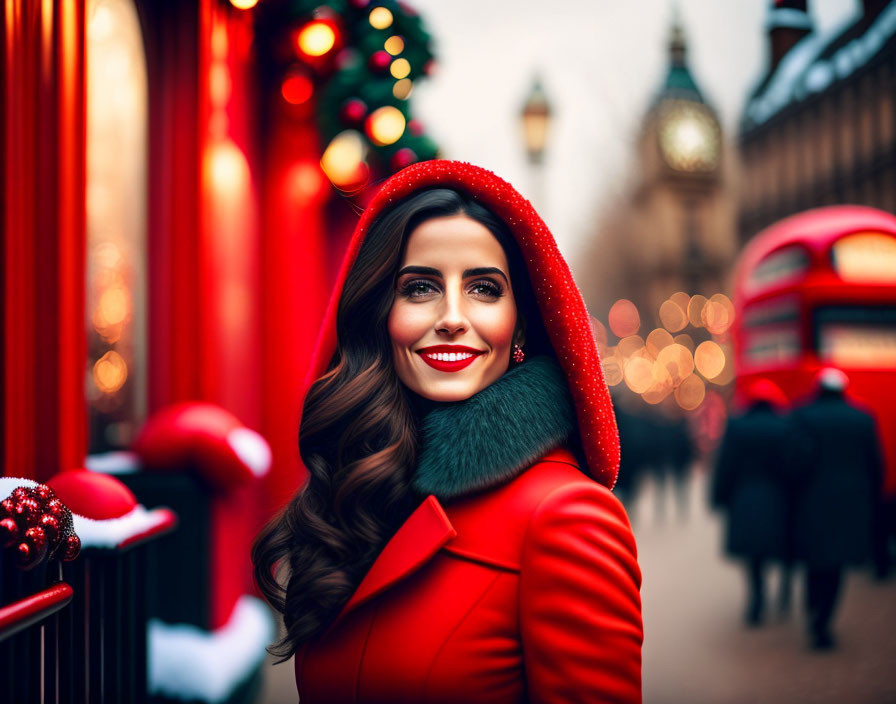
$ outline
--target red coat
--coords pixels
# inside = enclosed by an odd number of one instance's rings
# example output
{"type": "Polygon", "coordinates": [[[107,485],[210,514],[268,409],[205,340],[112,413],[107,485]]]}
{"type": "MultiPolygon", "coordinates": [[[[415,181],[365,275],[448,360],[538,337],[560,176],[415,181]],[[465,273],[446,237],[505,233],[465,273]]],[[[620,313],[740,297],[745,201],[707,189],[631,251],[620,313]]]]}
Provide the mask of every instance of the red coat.
{"type": "Polygon", "coordinates": [[[633,536],[624,509],[609,490],[582,474],[569,450],[556,450],[509,482],[493,490],[441,504],[430,495],[389,541],[332,627],[297,653],[295,660],[297,684],[302,704],[357,702],[447,702],[463,704],[517,702],[639,702],[642,632],[639,591],[640,575],[633,536]]]}

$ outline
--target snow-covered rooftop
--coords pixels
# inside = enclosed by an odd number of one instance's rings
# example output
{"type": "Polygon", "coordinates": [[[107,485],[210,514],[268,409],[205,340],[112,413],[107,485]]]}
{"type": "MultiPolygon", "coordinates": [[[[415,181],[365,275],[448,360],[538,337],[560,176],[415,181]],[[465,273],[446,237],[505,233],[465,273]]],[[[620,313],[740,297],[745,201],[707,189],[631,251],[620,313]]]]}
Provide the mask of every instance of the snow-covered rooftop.
{"type": "Polygon", "coordinates": [[[803,100],[826,89],[834,82],[848,77],[870,61],[896,34],[896,1],[888,5],[865,31],[832,52],[825,52],[850,27],[857,22],[855,16],[849,17],[842,23],[823,33],[810,33],[792,48],[784,57],[762,91],[752,98],[746,106],[744,125],[748,128],[760,125],[789,105],[803,100]]]}

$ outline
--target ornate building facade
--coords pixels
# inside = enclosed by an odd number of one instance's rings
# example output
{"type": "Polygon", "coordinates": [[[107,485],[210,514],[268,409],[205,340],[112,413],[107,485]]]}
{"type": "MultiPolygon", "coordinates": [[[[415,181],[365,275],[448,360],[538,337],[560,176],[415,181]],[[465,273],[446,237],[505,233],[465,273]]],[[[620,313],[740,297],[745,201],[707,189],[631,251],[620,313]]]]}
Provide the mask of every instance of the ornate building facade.
{"type": "Polygon", "coordinates": [[[777,0],[769,10],[767,23],[770,55],[769,68],[750,96],[743,114],[739,136],[743,178],[738,227],[742,243],[779,218],[813,207],[838,203],[862,204],[896,212],[896,2],[885,0],[863,0],[860,13],[827,34],[816,31],[805,0],[777,0]]]}

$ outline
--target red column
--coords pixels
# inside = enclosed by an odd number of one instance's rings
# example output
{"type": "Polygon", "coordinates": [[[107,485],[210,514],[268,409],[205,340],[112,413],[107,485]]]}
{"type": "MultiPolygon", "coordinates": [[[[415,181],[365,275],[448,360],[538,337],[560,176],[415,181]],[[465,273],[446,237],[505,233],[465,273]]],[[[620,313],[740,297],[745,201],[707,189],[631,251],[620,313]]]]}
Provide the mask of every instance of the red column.
{"type": "Polygon", "coordinates": [[[65,2],[11,0],[5,4],[2,61],[3,164],[2,180],[4,233],[3,250],[3,474],[45,479],[63,469],[81,465],[86,452],[86,405],[84,395],[86,336],[84,317],[85,217],[85,139],[84,0],[65,2]]]}
{"type": "Polygon", "coordinates": [[[273,467],[265,486],[267,506],[263,508],[267,516],[291,497],[304,479],[298,459],[298,424],[305,378],[323,314],[330,292],[324,212],[323,207],[329,192],[329,186],[319,168],[320,149],[310,107],[298,116],[276,96],[272,96],[277,104],[272,109],[270,136],[267,144],[268,166],[266,189],[262,270],[264,305],[263,391],[264,404],[263,432],[273,447],[273,467]]]}

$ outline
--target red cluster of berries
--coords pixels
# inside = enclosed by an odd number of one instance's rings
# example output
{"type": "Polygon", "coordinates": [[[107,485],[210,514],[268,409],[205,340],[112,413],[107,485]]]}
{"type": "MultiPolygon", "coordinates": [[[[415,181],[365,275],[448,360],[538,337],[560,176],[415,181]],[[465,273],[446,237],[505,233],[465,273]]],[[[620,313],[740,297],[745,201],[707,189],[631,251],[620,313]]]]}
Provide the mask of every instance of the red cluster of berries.
{"type": "Polygon", "coordinates": [[[80,540],[74,531],[71,512],[48,486],[41,484],[34,487],[17,487],[0,505],[0,545],[6,548],[15,548],[17,559],[20,566],[26,569],[34,567],[44,559],[57,556],[66,561],[74,560],[80,552],[81,546],[80,540]]]}

